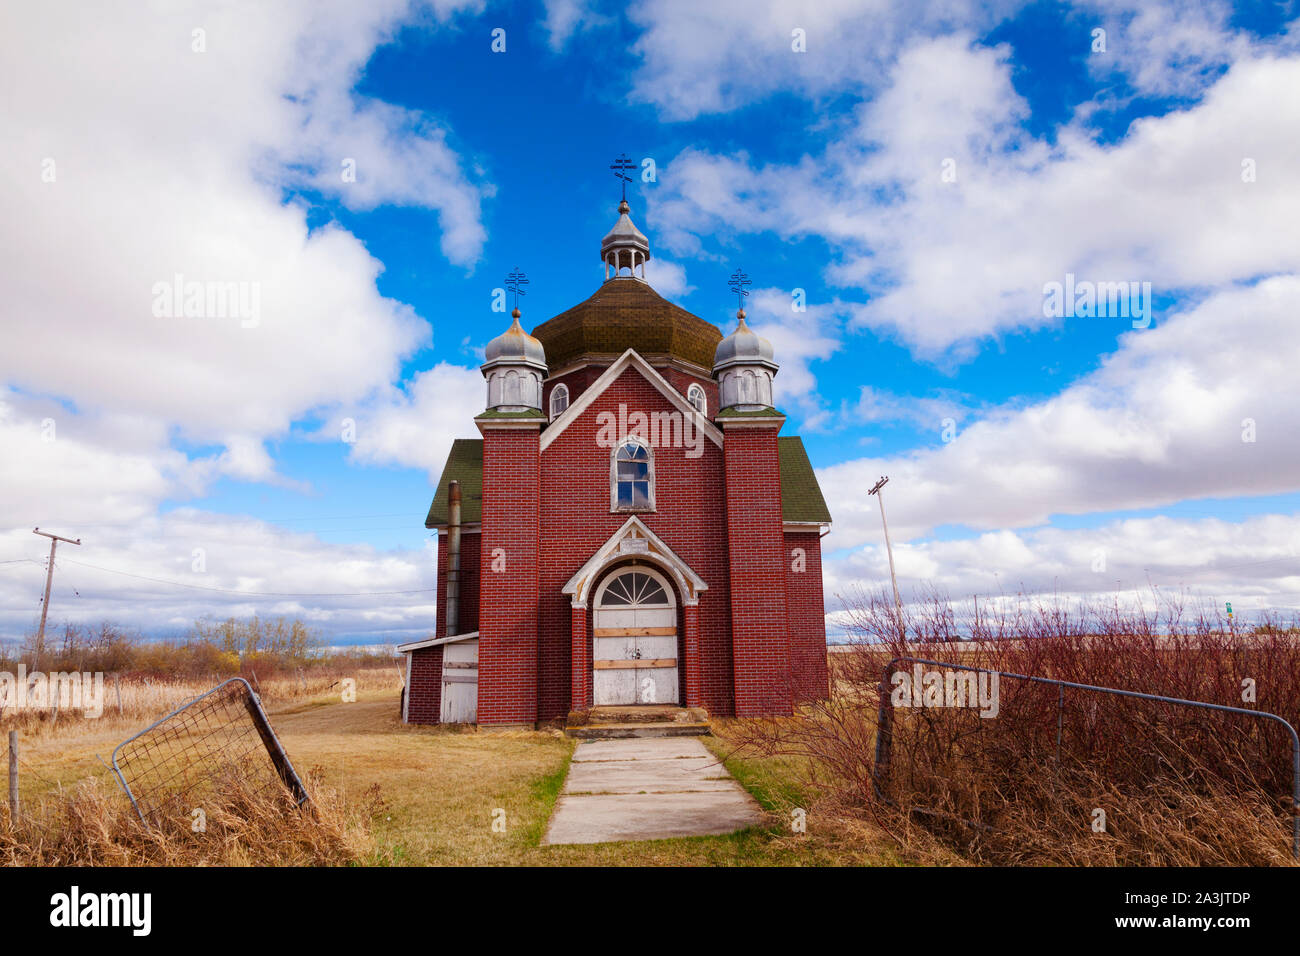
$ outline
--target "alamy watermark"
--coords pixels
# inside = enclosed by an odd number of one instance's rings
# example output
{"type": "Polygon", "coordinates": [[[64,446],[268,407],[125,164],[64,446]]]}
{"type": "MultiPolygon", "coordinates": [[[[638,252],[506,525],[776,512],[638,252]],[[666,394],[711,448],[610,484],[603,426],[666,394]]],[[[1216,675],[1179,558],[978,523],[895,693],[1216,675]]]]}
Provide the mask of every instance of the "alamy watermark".
{"type": "Polygon", "coordinates": [[[8,707],[20,711],[26,709],[47,709],[56,707],[61,711],[80,710],[86,718],[98,718],[103,715],[104,695],[104,674],[100,672],[28,672],[25,664],[19,663],[16,674],[0,670],[0,714],[8,707]]]}
{"type": "Polygon", "coordinates": [[[893,686],[890,698],[893,707],[947,708],[979,708],[981,717],[995,718],[999,711],[999,673],[986,671],[966,671],[950,669],[927,669],[917,662],[910,671],[900,670],[893,672],[890,679],[893,686]]]}
{"type": "Polygon", "coordinates": [[[1067,273],[1064,282],[1051,281],[1043,285],[1043,315],[1048,318],[1097,317],[1131,318],[1133,329],[1144,329],[1150,326],[1152,317],[1151,282],[1076,280],[1075,273],[1067,273]]]}
{"type": "Polygon", "coordinates": [[[261,283],[256,281],[208,281],[186,280],[183,274],[176,273],[171,281],[158,281],[151,286],[152,314],[159,318],[238,318],[242,328],[256,328],[260,323],[260,303],[261,283]]]}
{"type": "Polygon", "coordinates": [[[700,417],[696,414],[687,415],[678,410],[647,412],[637,410],[629,411],[625,403],[620,402],[617,415],[611,411],[602,411],[596,417],[598,429],[596,439],[598,447],[614,449],[630,438],[638,439],[653,447],[681,447],[686,449],[685,458],[699,458],[703,455],[704,435],[698,423],[700,417]]]}

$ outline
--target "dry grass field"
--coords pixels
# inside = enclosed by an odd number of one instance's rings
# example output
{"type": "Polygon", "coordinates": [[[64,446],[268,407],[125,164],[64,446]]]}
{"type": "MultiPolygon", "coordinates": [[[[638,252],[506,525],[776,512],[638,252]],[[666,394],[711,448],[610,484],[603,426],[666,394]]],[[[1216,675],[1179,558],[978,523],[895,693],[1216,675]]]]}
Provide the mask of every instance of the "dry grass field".
{"type": "Polygon", "coordinates": [[[336,688],[303,694],[293,687],[264,688],[271,720],[294,764],[323,804],[322,823],[291,839],[283,835],[256,855],[247,850],[259,827],[281,831],[288,829],[275,808],[243,808],[250,821],[229,819],[200,838],[188,836],[166,847],[139,841],[127,801],[104,765],[116,744],[166,711],[118,717],[114,707],[99,721],[62,720],[52,730],[47,721],[23,729],[21,795],[29,827],[47,827],[48,833],[19,840],[0,829],[0,859],[14,864],[51,862],[414,865],[875,865],[897,863],[887,836],[850,818],[823,814],[803,783],[805,768],[793,758],[729,758],[728,724],[720,721],[706,743],[769,812],[766,824],[727,836],[574,847],[538,845],[566,773],[575,742],[557,731],[484,732],[402,725],[398,716],[398,684],[392,667],[358,677],[358,700],[343,704],[336,688]],[[98,850],[78,846],[76,834],[54,830],[97,829],[98,850]],[[792,810],[806,810],[807,833],[792,832],[792,810]],[[505,811],[505,832],[493,832],[494,811],[505,811]]]}

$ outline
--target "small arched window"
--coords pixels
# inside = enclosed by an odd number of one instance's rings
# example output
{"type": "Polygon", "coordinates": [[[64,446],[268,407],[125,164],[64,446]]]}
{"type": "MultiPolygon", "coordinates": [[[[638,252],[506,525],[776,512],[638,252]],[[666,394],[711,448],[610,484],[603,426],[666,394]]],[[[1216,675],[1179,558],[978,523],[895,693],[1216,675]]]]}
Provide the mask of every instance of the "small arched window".
{"type": "Polygon", "coordinates": [[[552,421],[567,409],[569,402],[569,392],[566,384],[561,383],[556,385],[553,389],[550,396],[550,418],[552,421]]]}
{"type": "Polygon", "coordinates": [[[702,414],[707,414],[707,403],[706,394],[701,385],[693,384],[688,387],[687,397],[690,404],[698,411],[702,414]]]}
{"type": "Polygon", "coordinates": [[[611,464],[611,511],[654,511],[654,463],[650,448],[636,439],[630,438],[625,440],[615,448],[611,464]]]}

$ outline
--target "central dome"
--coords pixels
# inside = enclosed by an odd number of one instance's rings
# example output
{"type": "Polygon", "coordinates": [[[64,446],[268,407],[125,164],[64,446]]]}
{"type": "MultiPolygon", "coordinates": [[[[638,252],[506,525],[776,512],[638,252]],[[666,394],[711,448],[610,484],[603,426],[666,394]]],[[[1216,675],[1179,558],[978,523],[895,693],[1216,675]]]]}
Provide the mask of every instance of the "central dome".
{"type": "Polygon", "coordinates": [[[617,356],[630,348],[645,356],[670,355],[710,371],[716,350],[723,337],[718,328],[663,298],[642,280],[624,277],[607,280],[588,299],[534,328],[531,334],[544,345],[546,359],[552,374],[585,356],[617,356]]]}

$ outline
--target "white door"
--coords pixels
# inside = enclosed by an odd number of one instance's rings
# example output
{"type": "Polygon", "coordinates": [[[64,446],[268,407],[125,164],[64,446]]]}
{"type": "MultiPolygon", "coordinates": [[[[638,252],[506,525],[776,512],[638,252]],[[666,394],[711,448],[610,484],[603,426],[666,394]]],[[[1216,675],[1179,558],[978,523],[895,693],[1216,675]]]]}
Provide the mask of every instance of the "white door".
{"type": "Polygon", "coordinates": [[[478,655],[478,639],[443,645],[443,667],[440,721],[444,723],[475,723],[477,707],[478,655]]]}
{"type": "Polygon", "coordinates": [[[593,692],[595,705],[672,704],[678,703],[677,614],[671,585],[658,572],[639,566],[613,575],[604,582],[596,593],[593,636],[593,692]]]}

